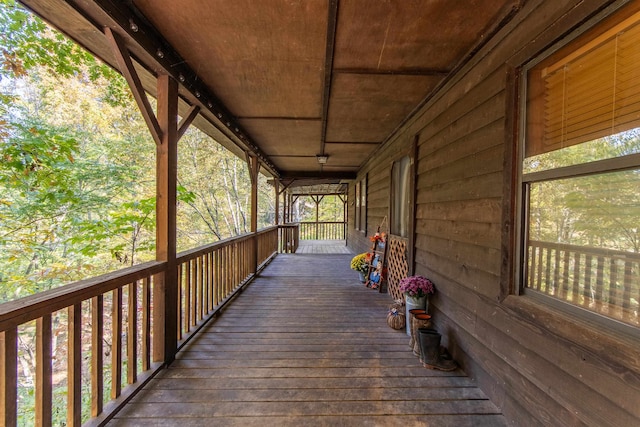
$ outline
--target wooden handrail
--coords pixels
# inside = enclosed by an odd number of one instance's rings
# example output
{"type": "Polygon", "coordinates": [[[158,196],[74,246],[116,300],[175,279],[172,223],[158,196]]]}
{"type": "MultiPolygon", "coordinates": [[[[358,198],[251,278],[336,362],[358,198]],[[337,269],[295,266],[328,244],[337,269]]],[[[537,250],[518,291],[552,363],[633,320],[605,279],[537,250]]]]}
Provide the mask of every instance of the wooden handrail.
{"type": "Polygon", "coordinates": [[[69,307],[128,284],[137,280],[163,272],[166,267],[166,262],[152,261],[120,270],[80,281],[57,288],[41,292],[36,294],[0,304],[0,331],[23,324],[59,310],[69,307]]]}

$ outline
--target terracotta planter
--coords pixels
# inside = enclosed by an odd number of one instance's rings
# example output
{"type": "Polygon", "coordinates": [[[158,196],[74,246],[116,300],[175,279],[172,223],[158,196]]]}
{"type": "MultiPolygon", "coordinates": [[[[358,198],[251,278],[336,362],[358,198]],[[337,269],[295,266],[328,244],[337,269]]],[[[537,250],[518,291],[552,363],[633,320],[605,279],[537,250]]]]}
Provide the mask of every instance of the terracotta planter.
{"type": "Polygon", "coordinates": [[[414,346],[414,341],[417,337],[416,332],[414,327],[415,315],[420,314],[426,314],[426,311],[423,309],[412,309],[410,310],[409,311],[409,317],[407,317],[407,322],[409,323],[410,331],[410,339],[409,346],[412,350],[414,346]]]}

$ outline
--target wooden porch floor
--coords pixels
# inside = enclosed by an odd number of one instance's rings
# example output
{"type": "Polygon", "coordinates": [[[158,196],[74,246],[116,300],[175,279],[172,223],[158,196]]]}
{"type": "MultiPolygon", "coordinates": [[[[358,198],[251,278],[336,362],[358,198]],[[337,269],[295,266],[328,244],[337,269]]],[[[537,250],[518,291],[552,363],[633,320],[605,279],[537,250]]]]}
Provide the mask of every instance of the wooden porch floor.
{"type": "Polygon", "coordinates": [[[171,366],[157,375],[118,415],[109,425],[114,426],[282,426],[502,426],[507,425],[500,412],[462,371],[447,373],[423,368],[408,348],[408,338],[403,331],[393,330],[386,325],[386,310],[391,297],[364,287],[349,268],[350,255],[328,255],[280,254],[262,273],[223,313],[200,332],[171,366]]]}
{"type": "Polygon", "coordinates": [[[298,254],[351,254],[351,250],[346,245],[346,240],[300,240],[298,248],[296,252],[298,254]]]}

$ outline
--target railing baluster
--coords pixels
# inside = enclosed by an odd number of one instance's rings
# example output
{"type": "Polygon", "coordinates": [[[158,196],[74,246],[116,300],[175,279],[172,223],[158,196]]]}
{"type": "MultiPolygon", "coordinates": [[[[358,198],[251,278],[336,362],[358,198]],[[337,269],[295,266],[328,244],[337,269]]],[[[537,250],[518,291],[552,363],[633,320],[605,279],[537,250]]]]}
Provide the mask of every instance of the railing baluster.
{"type": "Polygon", "coordinates": [[[103,355],[104,315],[104,298],[102,294],[92,298],[91,304],[92,318],[92,344],[91,379],[91,416],[95,417],[101,414],[103,410],[104,386],[104,377],[103,373],[104,365],[103,355]]]}
{"type": "Polygon", "coordinates": [[[212,306],[211,299],[212,301],[211,286],[212,281],[211,278],[211,253],[208,253],[204,255],[205,257],[205,274],[206,280],[205,279],[206,286],[205,288],[206,292],[206,310],[205,310],[207,314],[212,310],[212,306]]]}
{"type": "Polygon", "coordinates": [[[115,399],[119,397],[121,393],[122,383],[122,298],[122,288],[117,288],[112,291],[112,341],[111,356],[112,360],[111,373],[111,399],[115,399]]]}
{"type": "Polygon", "coordinates": [[[218,305],[220,301],[220,275],[221,277],[220,268],[220,263],[219,250],[215,250],[212,252],[214,269],[213,285],[214,301],[213,300],[214,307],[218,305]]]}
{"type": "Polygon", "coordinates": [[[128,285],[128,316],[127,349],[127,380],[128,384],[134,384],[137,380],[137,306],[137,282],[133,282],[128,285]]]}
{"type": "Polygon", "coordinates": [[[578,252],[574,252],[574,263],[572,283],[572,302],[575,304],[581,304],[578,297],[580,293],[579,291],[580,283],[580,264],[581,254],[578,252]]]}
{"type": "Polygon", "coordinates": [[[583,293],[584,299],[584,305],[589,306],[593,301],[593,297],[592,276],[592,266],[593,258],[591,254],[587,254],[585,257],[584,274],[584,289],[583,293]]]}
{"type": "Polygon", "coordinates": [[[0,333],[0,421],[4,427],[14,427],[17,423],[17,327],[12,327],[0,333]]]}
{"type": "Polygon", "coordinates": [[[191,328],[191,270],[190,265],[191,261],[190,260],[183,263],[184,267],[184,277],[185,283],[184,300],[185,298],[184,307],[184,330],[186,334],[191,328]]]}
{"type": "Polygon", "coordinates": [[[598,256],[597,261],[596,285],[597,287],[597,303],[596,305],[597,309],[601,309],[604,301],[604,256],[598,256]]]}
{"type": "Polygon", "coordinates": [[[178,322],[177,329],[177,338],[179,342],[183,338],[183,334],[184,320],[185,312],[183,304],[184,298],[184,291],[185,283],[183,275],[183,263],[178,263],[177,267],[178,271],[178,282],[177,305],[178,312],[177,321],[178,322]]]}
{"type": "Polygon", "coordinates": [[[615,306],[618,305],[619,297],[618,299],[617,284],[617,268],[616,263],[614,258],[611,258],[609,264],[609,303],[615,306]]]}
{"type": "Polygon", "coordinates": [[[564,250],[563,256],[562,279],[562,295],[568,297],[569,283],[569,267],[570,255],[569,250],[564,250]]]}
{"type": "Polygon", "coordinates": [[[143,280],[142,289],[143,293],[142,300],[143,307],[142,318],[142,323],[143,327],[142,334],[142,370],[145,371],[149,369],[151,364],[151,282],[149,277],[145,277],[143,280]]]}
{"type": "Polygon", "coordinates": [[[36,320],[36,373],[35,408],[36,412],[35,417],[35,423],[37,427],[46,426],[50,426],[52,422],[52,327],[51,314],[47,314],[36,320]]]}
{"type": "Polygon", "coordinates": [[[545,258],[545,265],[544,269],[545,273],[545,286],[547,294],[552,295],[554,292],[553,284],[551,282],[551,255],[552,251],[551,248],[546,248],[545,253],[546,257],[545,258]]]}
{"type": "Polygon", "coordinates": [[[536,281],[537,274],[536,272],[537,258],[538,260],[537,252],[542,249],[535,245],[531,245],[529,249],[530,253],[529,255],[530,263],[528,273],[528,286],[533,289],[538,289],[539,285],[536,281]]]}
{"type": "Polygon", "coordinates": [[[67,426],[81,426],[82,397],[82,383],[81,379],[82,369],[82,354],[81,341],[82,311],[80,302],[68,308],[68,343],[67,366],[67,426]]]}
{"type": "Polygon", "coordinates": [[[625,265],[624,272],[624,281],[623,279],[624,287],[624,292],[623,297],[622,306],[625,312],[631,308],[631,299],[632,277],[632,265],[631,261],[627,260],[624,265],[625,265]]]}

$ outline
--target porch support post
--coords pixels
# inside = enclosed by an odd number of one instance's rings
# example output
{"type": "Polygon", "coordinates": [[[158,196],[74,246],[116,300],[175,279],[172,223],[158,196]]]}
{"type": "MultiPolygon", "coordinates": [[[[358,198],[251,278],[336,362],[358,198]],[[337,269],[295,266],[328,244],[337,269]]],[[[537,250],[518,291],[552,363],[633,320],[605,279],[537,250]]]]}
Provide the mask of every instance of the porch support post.
{"type": "Polygon", "coordinates": [[[251,201],[250,224],[250,230],[253,235],[253,247],[251,251],[250,269],[253,274],[257,271],[258,247],[256,234],[257,230],[258,202],[258,176],[260,164],[257,157],[248,154],[247,152],[246,156],[251,182],[251,201]]]}
{"type": "Polygon", "coordinates": [[[156,190],[156,215],[157,219],[156,236],[156,260],[167,262],[167,269],[164,276],[160,275],[156,276],[153,288],[153,316],[154,322],[153,329],[154,335],[153,360],[169,363],[174,360],[177,349],[177,288],[178,284],[176,254],[176,192],[177,170],[177,143],[178,139],[177,116],[178,92],[177,82],[172,78],[166,75],[160,75],[158,79],[157,116],[162,136],[161,143],[157,145],[156,190]]]}
{"type": "Polygon", "coordinates": [[[348,215],[347,208],[348,210],[347,200],[347,196],[345,195],[339,195],[339,197],[343,204],[343,231],[345,242],[347,239],[347,223],[348,215]]]}
{"type": "Polygon", "coordinates": [[[288,217],[288,196],[286,190],[283,193],[283,214],[282,212],[283,217],[283,221],[285,224],[289,222],[288,217]]]}
{"type": "Polygon", "coordinates": [[[280,181],[276,178],[274,181],[275,201],[275,225],[279,225],[279,208],[280,210],[279,202],[280,196],[279,187],[280,181]]]}

